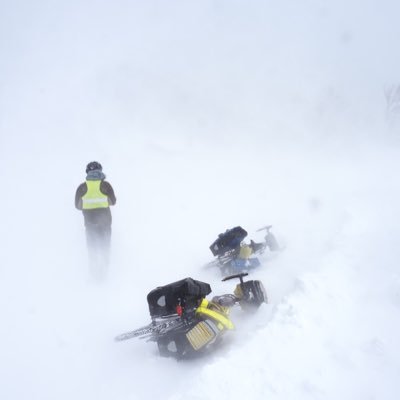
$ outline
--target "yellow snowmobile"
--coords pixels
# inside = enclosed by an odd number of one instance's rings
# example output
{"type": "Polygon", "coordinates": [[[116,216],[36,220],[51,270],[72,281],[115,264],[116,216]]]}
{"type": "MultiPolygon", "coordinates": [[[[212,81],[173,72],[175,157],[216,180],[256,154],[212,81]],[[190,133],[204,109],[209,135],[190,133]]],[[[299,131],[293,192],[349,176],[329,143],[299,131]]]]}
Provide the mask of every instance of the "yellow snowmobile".
{"type": "Polygon", "coordinates": [[[263,303],[267,303],[267,295],[262,283],[257,280],[244,281],[243,277],[249,274],[241,273],[223,278],[223,282],[235,278],[240,278],[240,283],[236,285],[233,294],[226,294],[207,300],[206,296],[212,292],[209,284],[190,278],[186,278],[152,290],[147,296],[147,300],[151,318],[151,323],[141,328],[120,335],[115,338],[116,341],[121,341],[136,337],[143,338],[157,343],[160,355],[165,356],[170,356],[180,359],[203,354],[215,346],[220,340],[225,332],[234,329],[234,325],[229,316],[231,307],[239,305],[246,311],[256,310],[263,303]]]}

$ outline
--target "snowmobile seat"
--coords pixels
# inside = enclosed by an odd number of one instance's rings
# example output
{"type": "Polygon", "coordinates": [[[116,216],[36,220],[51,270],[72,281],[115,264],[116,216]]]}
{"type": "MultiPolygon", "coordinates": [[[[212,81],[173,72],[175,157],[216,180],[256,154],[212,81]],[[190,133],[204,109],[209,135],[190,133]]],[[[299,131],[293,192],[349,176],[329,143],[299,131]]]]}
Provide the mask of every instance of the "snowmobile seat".
{"type": "Polygon", "coordinates": [[[248,234],[246,230],[239,226],[229,229],[224,233],[219,234],[217,239],[211,244],[210,249],[214,256],[222,256],[227,252],[236,249],[248,234]]]}
{"type": "Polygon", "coordinates": [[[258,243],[251,240],[250,242],[250,246],[254,253],[256,253],[260,252],[260,253],[264,251],[266,247],[266,243],[258,243]]]}
{"type": "Polygon", "coordinates": [[[211,293],[211,286],[207,283],[192,279],[193,278],[186,278],[179,281],[174,282],[164,286],[158,287],[149,292],[147,296],[147,300],[151,317],[165,317],[177,313],[177,306],[181,306],[183,311],[183,312],[196,309],[201,299],[211,293]]]}

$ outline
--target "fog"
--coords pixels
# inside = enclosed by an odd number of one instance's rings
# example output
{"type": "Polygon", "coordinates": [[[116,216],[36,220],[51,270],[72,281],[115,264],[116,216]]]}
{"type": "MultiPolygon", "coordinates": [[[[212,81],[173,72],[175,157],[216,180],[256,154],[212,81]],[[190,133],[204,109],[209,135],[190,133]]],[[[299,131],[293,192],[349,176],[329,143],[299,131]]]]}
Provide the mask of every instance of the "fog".
{"type": "Polygon", "coordinates": [[[4,399],[182,399],[236,399],[251,396],[255,399],[397,399],[399,395],[400,275],[398,271],[399,163],[400,108],[388,106],[384,88],[399,86],[400,57],[396,45],[400,7],[396,1],[262,1],[82,1],[60,2],[0,1],[0,168],[3,214],[0,230],[0,300],[2,319],[0,334],[0,397],[4,399]],[[233,291],[233,282],[222,282],[218,271],[203,268],[213,257],[208,247],[225,228],[242,225],[251,238],[260,239],[257,229],[269,223],[285,251],[261,256],[262,266],[250,275],[264,283],[270,300],[252,318],[233,312],[236,331],[227,337],[224,346],[206,358],[185,363],[159,357],[155,344],[134,339],[115,344],[114,336],[149,323],[146,295],[153,288],[188,276],[211,283],[214,295],[233,291]],[[85,165],[93,159],[101,162],[118,198],[113,213],[112,257],[107,280],[96,283],[90,278],[82,214],[74,208],[75,189],[85,178],[85,165]]]}

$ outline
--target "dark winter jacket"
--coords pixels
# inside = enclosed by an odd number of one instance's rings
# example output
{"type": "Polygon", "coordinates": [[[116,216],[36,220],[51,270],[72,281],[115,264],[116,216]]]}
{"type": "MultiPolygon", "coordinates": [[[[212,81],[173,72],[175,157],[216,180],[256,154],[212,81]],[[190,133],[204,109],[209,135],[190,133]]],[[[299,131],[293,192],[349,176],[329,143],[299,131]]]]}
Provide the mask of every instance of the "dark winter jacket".
{"type": "MultiPolygon", "coordinates": [[[[85,227],[96,226],[111,226],[112,221],[111,212],[109,207],[105,208],[92,209],[88,210],[83,210],[82,207],[83,203],[82,198],[87,192],[88,188],[86,182],[82,182],[78,187],[76,191],[75,198],[75,206],[78,210],[82,210],[84,217],[85,227]]],[[[113,188],[109,182],[102,179],[100,185],[100,191],[108,197],[108,201],[109,205],[116,205],[116,199],[113,188]]],[[[87,179],[92,181],[94,177],[88,175],[87,179]]],[[[104,178],[106,177],[102,175],[104,178]]]]}

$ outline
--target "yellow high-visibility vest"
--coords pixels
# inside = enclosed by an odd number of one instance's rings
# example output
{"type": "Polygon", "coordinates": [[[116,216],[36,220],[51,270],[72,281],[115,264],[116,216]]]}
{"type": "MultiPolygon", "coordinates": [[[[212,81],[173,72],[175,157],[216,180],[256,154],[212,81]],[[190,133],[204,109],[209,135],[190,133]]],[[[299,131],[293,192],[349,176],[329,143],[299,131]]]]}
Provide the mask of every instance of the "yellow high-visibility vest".
{"type": "Polygon", "coordinates": [[[109,206],[108,197],[101,192],[100,188],[101,180],[86,180],[87,189],[87,193],[82,197],[82,209],[86,210],[102,208],[108,208],[109,206]]]}

